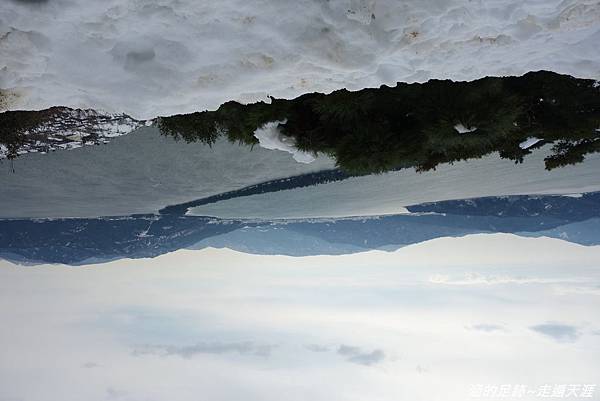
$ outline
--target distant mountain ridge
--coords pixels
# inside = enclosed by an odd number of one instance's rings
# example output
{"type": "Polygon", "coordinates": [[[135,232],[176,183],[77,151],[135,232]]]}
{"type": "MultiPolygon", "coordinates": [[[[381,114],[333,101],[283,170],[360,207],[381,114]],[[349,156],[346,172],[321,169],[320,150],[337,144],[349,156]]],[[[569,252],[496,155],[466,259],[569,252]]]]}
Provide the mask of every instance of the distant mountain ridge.
{"type": "Polygon", "coordinates": [[[280,254],[298,256],[326,254],[330,255],[359,252],[374,249],[394,250],[404,246],[440,237],[455,237],[478,233],[512,233],[524,236],[548,236],[585,245],[600,245],[600,192],[571,195],[519,195],[444,201],[408,206],[410,214],[330,219],[259,220],[219,219],[211,217],[168,214],[141,214],[128,216],[62,219],[0,219],[0,257],[25,264],[58,263],[77,265],[123,258],[140,258],[153,257],[183,248],[200,249],[207,247],[225,247],[254,254],[280,254]]]}

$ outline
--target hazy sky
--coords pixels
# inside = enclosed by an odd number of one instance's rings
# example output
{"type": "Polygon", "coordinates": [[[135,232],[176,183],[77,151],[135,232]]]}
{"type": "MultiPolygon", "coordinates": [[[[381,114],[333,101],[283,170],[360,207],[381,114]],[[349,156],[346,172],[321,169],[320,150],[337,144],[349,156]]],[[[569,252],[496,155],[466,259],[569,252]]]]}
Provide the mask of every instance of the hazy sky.
{"type": "MultiPolygon", "coordinates": [[[[592,384],[600,377],[600,247],[584,247],[557,240],[523,238],[499,234],[435,240],[401,249],[395,253],[373,252],[354,255],[300,258],[248,255],[226,250],[179,251],[149,260],[125,260],[87,267],[70,268],[59,266],[19,267],[0,261],[0,401],[188,400],[444,400],[467,400],[474,385],[526,385],[533,388],[547,384],[592,384]]],[[[519,399],[539,399],[532,395],[519,399]]]]}

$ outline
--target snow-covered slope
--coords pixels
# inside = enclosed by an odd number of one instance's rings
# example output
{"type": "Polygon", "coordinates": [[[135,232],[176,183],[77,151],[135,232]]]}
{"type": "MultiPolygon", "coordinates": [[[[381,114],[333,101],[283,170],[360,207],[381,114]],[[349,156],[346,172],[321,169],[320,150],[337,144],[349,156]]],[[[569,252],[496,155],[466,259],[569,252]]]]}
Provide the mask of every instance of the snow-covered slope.
{"type": "Polygon", "coordinates": [[[161,136],[156,128],[144,127],[130,134],[112,139],[107,145],[89,146],[66,152],[54,152],[50,154],[25,154],[14,161],[14,174],[9,163],[0,161],[0,217],[76,217],[118,215],[128,215],[134,213],[153,213],[164,207],[237,189],[269,180],[330,168],[335,164],[331,159],[320,157],[310,164],[297,163],[289,153],[233,144],[221,139],[211,147],[200,143],[177,142],[170,137],[161,136]]]}
{"type": "Polygon", "coordinates": [[[354,89],[404,81],[424,81],[430,78],[474,79],[489,75],[519,75],[531,70],[546,69],[581,77],[600,79],[600,4],[595,0],[312,0],[251,1],[243,0],[200,1],[192,0],[80,0],[5,0],[0,3],[0,87],[4,95],[0,102],[2,109],[38,109],[59,105],[126,113],[140,119],[213,108],[228,100],[250,101],[271,96],[291,98],[310,91],[329,91],[343,87],[354,89]]]}
{"type": "Polygon", "coordinates": [[[438,166],[437,170],[419,173],[409,169],[376,175],[368,175],[307,187],[230,199],[189,209],[190,214],[226,218],[242,217],[271,219],[278,218],[333,217],[397,214],[405,212],[405,206],[442,200],[522,194],[566,194],[600,190],[600,180],[597,175],[600,170],[600,154],[589,155],[583,163],[546,172],[543,160],[550,148],[546,147],[526,157],[521,165],[501,158],[496,154],[477,159],[438,166]]]}

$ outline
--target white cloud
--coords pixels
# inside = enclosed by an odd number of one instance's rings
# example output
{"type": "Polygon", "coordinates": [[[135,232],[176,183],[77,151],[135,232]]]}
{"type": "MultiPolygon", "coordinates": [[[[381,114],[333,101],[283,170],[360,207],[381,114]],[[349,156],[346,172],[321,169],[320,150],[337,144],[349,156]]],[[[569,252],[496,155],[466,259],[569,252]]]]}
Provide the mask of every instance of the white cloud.
{"type": "Polygon", "coordinates": [[[530,327],[532,330],[544,335],[550,337],[558,342],[575,342],[580,335],[579,331],[576,327],[569,325],[560,323],[550,322],[548,323],[540,324],[530,327]]]}
{"type": "Polygon", "coordinates": [[[314,352],[326,352],[330,351],[330,348],[327,346],[325,346],[317,344],[308,344],[304,347],[308,350],[314,352]]]}
{"type": "Polygon", "coordinates": [[[362,365],[368,366],[376,364],[381,362],[385,359],[385,355],[383,351],[379,349],[377,349],[370,351],[366,351],[358,347],[346,345],[340,345],[337,351],[338,354],[344,356],[349,362],[356,363],[362,365]]]}
{"type": "Polygon", "coordinates": [[[462,278],[452,278],[447,275],[438,274],[430,277],[429,281],[434,284],[455,285],[459,286],[480,285],[491,285],[514,284],[545,284],[568,283],[581,283],[586,281],[582,278],[552,278],[530,277],[516,277],[506,276],[484,275],[476,273],[466,273],[462,278]]]}
{"type": "Polygon", "coordinates": [[[248,355],[266,357],[270,355],[273,345],[265,345],[257,344],[247,341],[245,342],[224,343],[222,342],[209,342],[199,343],[192,345],[185,346],[167,345],[148,345],[135,348],[133,352],[135,356],[153,355],[166,356],[179,356],[183,358],[190,358],[202,354],[221,354],[236,353],[242,355],[248,355]]]}
{"type": "Polygon", "coordinates": [[[600,285],[600,247],[580,247],[560,241],[493,235],[431,241],[394,252],[370,252],[354,255],[300,258],[249,255],[225,250],[180,251],[153,259],[123,260],[76,269],[58,266],[19,267],[0,261],[0,315],[4,324],[0,334],[0,399],[48,400],[49,395],[60,401],[104,401],[110,395],[129,401],[154,400],[195,401],[199,395],[210,400],[279,400],[284,393],[291,401],[353,399],[424,399],[465,400],[471,384],[502,381],[535,385],[537,380],[552,383],[592,383],[599,375],[597,336],[587,335],[600,325],[597,313],[600,301],[596,295],[581,293],[556,293],[554,286],[582,286],[568,279],[587,278],[586,286],[600,285]],[[502,285],[438,285],[428,281],[435,274],[461,279],[468,273],[484,277],[526,277],[540,281],[561,280],[560,284],[525,285],[509,281],[502,285]]]}
{"type": "Polygon", "coordinates": [[[482,323],[484,324],[477,324],[470,326],[467,327],[468,329],[473,330],[486,332],[490,332],[503,331],[505,330],[503,326],[495,324],[488,324],[482,323]]]}

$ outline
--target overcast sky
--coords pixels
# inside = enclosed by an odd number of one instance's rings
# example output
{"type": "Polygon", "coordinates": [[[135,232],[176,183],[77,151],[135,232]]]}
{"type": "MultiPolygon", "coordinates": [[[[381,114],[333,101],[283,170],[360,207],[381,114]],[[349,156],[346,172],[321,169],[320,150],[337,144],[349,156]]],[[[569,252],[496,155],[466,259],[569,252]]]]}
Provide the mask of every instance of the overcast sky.
{"type": "Polygon", "coordinates": [[[474,384],[497,385],[591,384],[600,377],[600,247],[584,247],[557,240],[523,238],[499,234],[435,240],[405,248],[394,253],[372,252],[354,255],[299,258],[247,255],[227,250],[180,251],[149,260],[125,260],[87,267],[68,268],[59,266],[19,267],[0,261],[0,401],[186,400],[445,400],[467,400],[474,384]]]}

